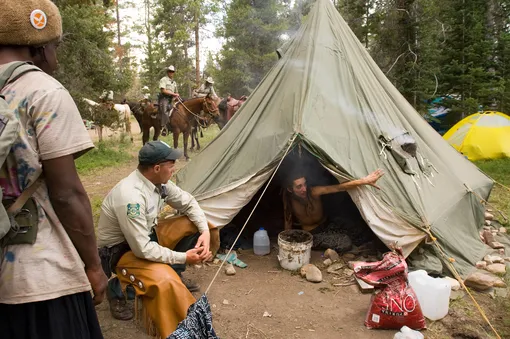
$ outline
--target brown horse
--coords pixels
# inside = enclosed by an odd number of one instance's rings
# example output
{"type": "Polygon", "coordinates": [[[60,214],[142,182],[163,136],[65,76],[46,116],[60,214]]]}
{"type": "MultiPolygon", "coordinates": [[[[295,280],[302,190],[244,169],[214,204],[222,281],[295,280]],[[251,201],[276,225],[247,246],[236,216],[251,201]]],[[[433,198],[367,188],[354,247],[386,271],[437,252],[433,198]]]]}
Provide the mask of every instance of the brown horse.
{"type": "Polygon", "coordinates": [[[239,109],[243,103],[247,100],[247,96],[243,96],[238,100],[230,96],[226,97],[228,98],[222,99],[222,100],[220,104],[218,105],[223,122],[223,126],[220,126],[220,129],[228,122],[239,109]]]}
{"type": "Polygon", "coordinates": [[[204,97],[191,99],[177,103],[176,108],[174,109],[170,118],[170,122],[171,130],[173,134],[174,148],[178,148],[178,140],[180,133],[183,133],[184,151],[184,155],[187,161],[189,157],[187,152],[188,140],[193,128],[198,126],[205,127],[209,126],[212,121],[218,121],[219,117],[219,112],[215,100],[208,96],[204,97]],[[203,110],[204,115],[200,114],[203,110]]]}
{"type": "Polygon", "coordinates": [[[150,137],[150,128],[153,127],[154,131],[153,141],[158,140],[162,129],[161,122],[161,118],[157,106],[153,104],[150,100],[144,99],[140,103],[143,112],[142,119],[142,134],[143,132],[142,140],[144,145],[149,141],[150,137]]]}

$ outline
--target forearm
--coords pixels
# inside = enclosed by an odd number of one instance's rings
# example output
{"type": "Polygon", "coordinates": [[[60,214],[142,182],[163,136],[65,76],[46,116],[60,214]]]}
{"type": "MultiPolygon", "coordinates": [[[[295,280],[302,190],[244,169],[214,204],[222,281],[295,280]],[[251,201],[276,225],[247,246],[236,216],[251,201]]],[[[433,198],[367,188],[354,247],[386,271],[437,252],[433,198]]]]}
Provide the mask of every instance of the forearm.
{"type": "Polygon", "coordinates": [[[338,185],[336,185],[339,192],[340,191],[344,191],[360,186],[365,185],[366,183],[364,179],[356,179],[358,180],[354,180],[342,183],[338,185]]]}
{"type": "Polygon", "coordinates": [[[163,247],[156,242],[150,241],[149,243],[138,251],[132,248],[133,252],[137,257],[151,261],[156,262],[167,264],[182,264],[186,263],[186,253],[173,251],[165,247],[163,247]]]}
{"type": "Polygon", "coordinates": [[[162,89],[161,92],[166,95],[170,96],[174,96],[177,94],[175,93],[165,89],[162,89]]]}
{"type": "Polygon", "coordinates": [[[58,218],[75,247],[85,265],[86,268],[91,268],[100,267],[101,263],[98,253],[96,240],[93,223],[91,206],[88,197],[82,187],[80,189],[75,189],[69,190],[67,194],[59,193],[52,194],[50,190],[50,200],[58,218]]]}

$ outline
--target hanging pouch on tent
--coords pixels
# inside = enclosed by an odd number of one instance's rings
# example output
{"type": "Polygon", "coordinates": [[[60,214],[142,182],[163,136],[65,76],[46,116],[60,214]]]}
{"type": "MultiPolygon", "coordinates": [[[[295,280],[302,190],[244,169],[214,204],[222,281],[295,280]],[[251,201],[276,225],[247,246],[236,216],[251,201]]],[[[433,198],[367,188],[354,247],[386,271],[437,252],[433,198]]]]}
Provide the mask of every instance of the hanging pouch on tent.
{"type": "Polygon", "coordinates": [[[408,134],[410,133],[404,131],[404,132],[393,136],[389,136],[388,134],[379,136],[379,141],[383,148],[381,151],[382,153],[386,149],[390,150],[393,157],[404,172],[410,175],[418,175],[412,168],[411,164],[409,160],[415,157],[417,152],[417,148],[416,141],[408,134]]]}

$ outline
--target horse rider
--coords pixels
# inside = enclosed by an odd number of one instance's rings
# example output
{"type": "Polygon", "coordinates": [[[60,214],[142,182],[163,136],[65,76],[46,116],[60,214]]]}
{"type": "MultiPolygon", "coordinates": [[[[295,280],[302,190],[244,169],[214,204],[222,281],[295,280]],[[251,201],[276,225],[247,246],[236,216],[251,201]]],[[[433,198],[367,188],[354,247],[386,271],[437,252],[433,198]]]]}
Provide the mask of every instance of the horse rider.
{"type": "Polygon", "coordinates": [[[150,100],[150,90],[148,86],[145,86],[142,88],[143,100],[150,100]]]}
{"type": "Polygon", "coordinates": [[[175,71],[175,67],[172,65],[167,68],[167,75],[161,79],[159,84],[160,92],[158,101],[159,107],[159,113],[161,117],[161,126],[164,127],[168,125],[172,110],[167,114],[168,110],[174,106],[176,99],[180,98],[177,89],[177,84],[174,78],[175,71]]]}
{"type": "Polygon", "coordinates": [[[194,97],[205,97],[209,95],[210,97],[215,98],[217,97],[213,86],[214,84],[212,77],[207,77],[206,81],[200,87],[195,93],[194,91],[194,97]]]}

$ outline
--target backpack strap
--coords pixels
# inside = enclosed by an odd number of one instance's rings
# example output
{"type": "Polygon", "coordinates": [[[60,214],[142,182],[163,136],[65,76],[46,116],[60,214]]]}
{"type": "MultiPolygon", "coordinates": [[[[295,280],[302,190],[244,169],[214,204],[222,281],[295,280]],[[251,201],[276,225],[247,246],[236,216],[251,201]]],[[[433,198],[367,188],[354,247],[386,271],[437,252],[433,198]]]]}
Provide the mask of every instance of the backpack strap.
{"type": "Polygon", "coordinates": [[[25,189],[12,205],[7,209],[7,211],[10,215],[14,215],[18,213],[32,196],[35,192],[40,186],[42,184],[43,180],[40,176],[35,182],[25,189]]]}
{"type": "Polygon", "coordinates": [[[18,61],[20,62],[14,62],[10,65],[9,65],[5,71],[1,72],[2,73],[0,77],[0,89],[1,89],[7,85],[7,84],[16,80],[24,74],[31,71],[40,71],[40,69],[35,66],[30,62],[24,62],[18,61]],[[14,77],[12,77],[16,70],[23,65],[31,66],[32,67],[27,67],[20,72],[14,77]]]}
{"type": "MultiPolygon", "coordinates": [[[[4,87],[9,83],[19,79],[22,75],[31,71],[40,71],[40,69],[35,66],[30,62],[23,62],[14,62],[10,65],[9,65],[5,71],[1,72],[0,81],[0,90],[4,87]],[[18,68],[25,65],[30,67],[26,67],[19,72],[13,78],[13,75],[18,68]]],[[[8,214],[14,215],[18,213],[39,187],[43,181],[43,179],[39,177],[36,181],[26,188],[16,200],[7,210],[8,214]]]]}

